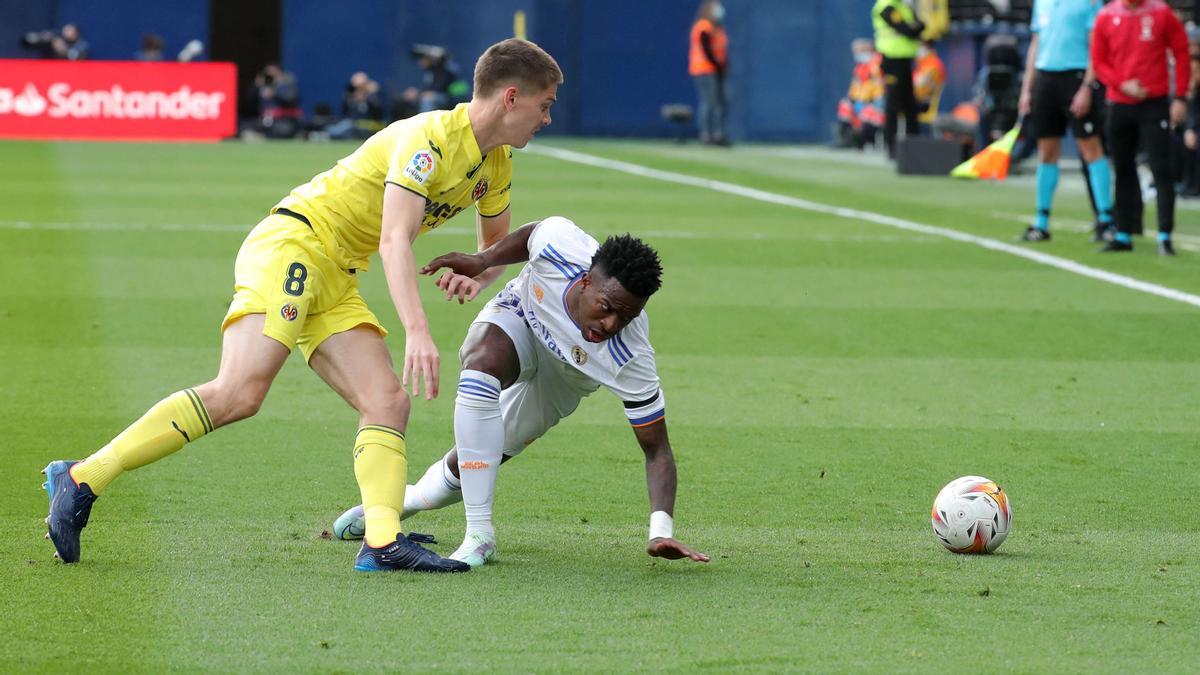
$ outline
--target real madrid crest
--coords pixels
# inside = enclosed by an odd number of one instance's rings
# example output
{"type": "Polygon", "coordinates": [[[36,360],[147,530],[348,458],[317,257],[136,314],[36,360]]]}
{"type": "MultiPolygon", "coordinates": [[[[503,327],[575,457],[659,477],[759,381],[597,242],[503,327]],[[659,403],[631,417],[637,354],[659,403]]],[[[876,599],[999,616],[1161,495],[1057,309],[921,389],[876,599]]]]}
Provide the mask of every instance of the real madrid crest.
{"type": "Polygon", "coordinates": [[[577,345],[572,347],[571,352],[572,359],[577,365],[582,366],[588,361],[588,354],[579,346],[577,345]]]}

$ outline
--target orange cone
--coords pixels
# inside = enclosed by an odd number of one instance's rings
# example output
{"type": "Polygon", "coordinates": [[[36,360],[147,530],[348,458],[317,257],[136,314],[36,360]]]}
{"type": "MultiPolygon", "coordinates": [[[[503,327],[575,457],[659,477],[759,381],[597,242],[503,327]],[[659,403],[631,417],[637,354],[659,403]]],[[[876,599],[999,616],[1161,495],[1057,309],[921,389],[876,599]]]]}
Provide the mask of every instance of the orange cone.
{"type": "Polygon", "coordinates": [[[1012,151],[1020,132],[1020,125],[1017,125],[1002,137],[968,160],[953,169],[949,175],[958,178],[1004,180],[1007,175],[1010,164],[1012,151]]]}

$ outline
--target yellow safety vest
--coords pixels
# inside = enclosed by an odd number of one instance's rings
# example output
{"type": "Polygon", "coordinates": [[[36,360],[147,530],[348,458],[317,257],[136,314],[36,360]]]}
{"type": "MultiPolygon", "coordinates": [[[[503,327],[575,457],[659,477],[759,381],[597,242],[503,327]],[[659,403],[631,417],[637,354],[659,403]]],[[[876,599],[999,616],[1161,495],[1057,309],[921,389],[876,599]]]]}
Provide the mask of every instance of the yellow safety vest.
{"type": "Polygon", "coordinates": [[[915,57],[919,44],[917,39],[907,37],[899,33],[894,29],[882,18],[881,13],[885,8],[891,7],[897,11],[902,22],[911,23],[916,19],[912,9],[905,3],[900,0],[877,0],[872,10],[872,18],[875,31],[875,44],[877,51],[887,58],[902,59],[915,57]]]}

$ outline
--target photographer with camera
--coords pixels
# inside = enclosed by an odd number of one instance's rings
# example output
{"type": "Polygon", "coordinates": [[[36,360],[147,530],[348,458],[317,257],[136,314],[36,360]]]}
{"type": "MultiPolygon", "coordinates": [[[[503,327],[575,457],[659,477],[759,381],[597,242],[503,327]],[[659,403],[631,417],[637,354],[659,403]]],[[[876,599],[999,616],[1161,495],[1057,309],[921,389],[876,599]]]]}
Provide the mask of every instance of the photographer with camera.
{"type": "Polygon", "coordinates": [[[78,28],[73,24],[65,24],[59,33],[49,30],[35,31],[26,33],[21,40],[21,46],[28,50],[36,52],[39,58],[49,59],[86,60],[89,56],[90,49],[88,44],[82,37],[78,28]]]}
{"type": "Polygon", "coordinates": [[[384,108],[380,93],[380,85],[364,72],[358,71],[351,76],[347,84],[341,107],[341,120],[324,128],[329,138],[338,140],[358,138],[365,139],[386,126],[384,120],[384,108]]]}
{"type": "Polygon", "coordinates": [[[458,66],[453,62],[447,49],[440,46],[421,44],[414,44],[410,50],[410,55],[418,64],[423,72],[423,79],[421,87],[408,87],[403,94],[403,101],[418,114],[435,110],[449,109],[465,95],[467,87],[461,80],[458,66]]]}
{"type": "Polygon", "coordinates": [[[254,77],[255,94],[258,105],[258,131],[270,138],[291,138],[300,132],[303,113],[299,106],[300,93],[295,75],[272,62],[254,77]]]}

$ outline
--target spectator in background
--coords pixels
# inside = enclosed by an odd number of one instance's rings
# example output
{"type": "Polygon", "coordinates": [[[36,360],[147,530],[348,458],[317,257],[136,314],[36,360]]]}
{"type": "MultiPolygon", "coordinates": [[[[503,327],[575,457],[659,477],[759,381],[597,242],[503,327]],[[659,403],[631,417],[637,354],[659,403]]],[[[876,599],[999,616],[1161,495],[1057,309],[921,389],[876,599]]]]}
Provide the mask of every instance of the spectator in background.
{"type": "MultiPolygon", "coordinates": [[[[918,109],[918,118],[930,112],[937,103],[947,78],[946,69],[936,50],[931,42],[926,41],[922,43],[917,52],[913,75],[914,96],[916,100],[918,109]]],[[[937,114],[935,109],[932,114],[937,114]]]]}
{"type": "Polygon", "coordinates": [[[1031,120],[1039,158],[1035,181],[1035,220],[1020,237],[1021,241],[1040,242],[1051,239],[1049,218],[1058,181],[1062,139],[1069,127],[1076,141],[1096,219],[1093,229],[1093,241],[1102,241],[1112,226],[1111,170],[1100,139],[1103,101],[1098,99],[1097,85],[1090,64],[1089,39],[1101,5],[1094,0],[1038,0],[1034,4],[1031,25],[1032,37],[1028,50],[1018,106],[1019,116],[1031,120]]]}
{"type": "Polygon", "coordinates": [[[403,94],[403,100],[419,113],[452,108],[457,102],[456,98],[461,97],[466,93],[466,85],[461,80],[459,68],[451,59],[450,54],[444,47],[420,44],[415,44],[409,52],[423,71],[423,80],[421,88],[409,87],[403,94]],[[455,93],[456,85],[461,85],[461,90],[455,93]]]}
{"type": "Polygon", "coordinates": [[[259,131],[269,137],[276,138],[289,138],[295,136],[300,130],[300,122],[303,115],[299,107],[299,90],[296,77],[276,64],[268,64],[255,78],[255,83],[259,117],[259,131]]]}
{"type": "Polygon", "coordinates": [[[874,144],[877,131],[883,124],[882,100],[884,88],[879,56],[871,39],[859,38],[852,41],[851,48],[855,64],[846,97],[839,102],[837,129],[835,143],[838,147],[853,147],[861,150],[866,144],[874,144]]]}
{"type": "Polygon", "coordinates": [[[155,62],[164,60],[164,55],[165,43],[162,37],[156,34],[148,33],[142,36],[140,49],[135,55],[135,59],[139,61],[151,62],[155,62]]]}
{"type": "Polygon", "coordinates": [[[342,120],[326,128],[326,132],[331,139],[367,138],[384,127],[384,109],[378,82],[371,79],[365,72],[360,71],[353,74],[347,84],[341,107],[342,120]]]}
{"type": "Polygon", "coordinates": [[[729,142],[726,127],[729,99],[727,83],[728,61],[728,38],[724,27],[725,9],[718,0],[706,0],[698,6],[696,19],[690,31],[689,48],[689,73],[693,78],[699,97],[698,115],[701,143],[728,146],[729,142]]]}
{"type": "Polygon", "coordinates": [[[1187,36],[1183,24],[1170,7],[1161,0],[1115,0],[1100,10],[1096,20],[1091,47],[1092,65],[1099,79],[1105,85],[1109,102],[1108,143],[1116,176],[1115,220],[1119,231],[1101,250],[1105,252],[1133,251],[1131,234],[1141,231],[1144,205],[1137,173],[1136,156],[1140,144],[1147,150],[1156,190],[1160,255],[1175,256],[1171,237],[1174,227],[1175,188],[1171,170],[1171,126],[1185,123],[1188,110],[1186,98],[1190,72],[1187,36]],[[1169,77],[1168,50],[1174,57],[1174,78],[1169,77]]]}
{"type": "Polygon", "coordinates": [[[895,141],[898,129],[898,117],[904,115],[906,136],[915,136],[919,133],[917,104],[913,86],[913,63],[917,53],[924,24],[917,19],[909,0],[877,0],[872,11],[876,48],[882,56],[881,68],[883,73],[885,86],[885,115],[884,138],[889,158],[895,158],[895,141]]]}
{"type": "Polygon", "coordinates": [[[78,28],[73,24],[65,24],[61,31],[61,35],[55,38],[52,43],[53,57],[68,60],[85,60],[89,58],[90,48],[88,44],[82,37],[78,28]]]}

